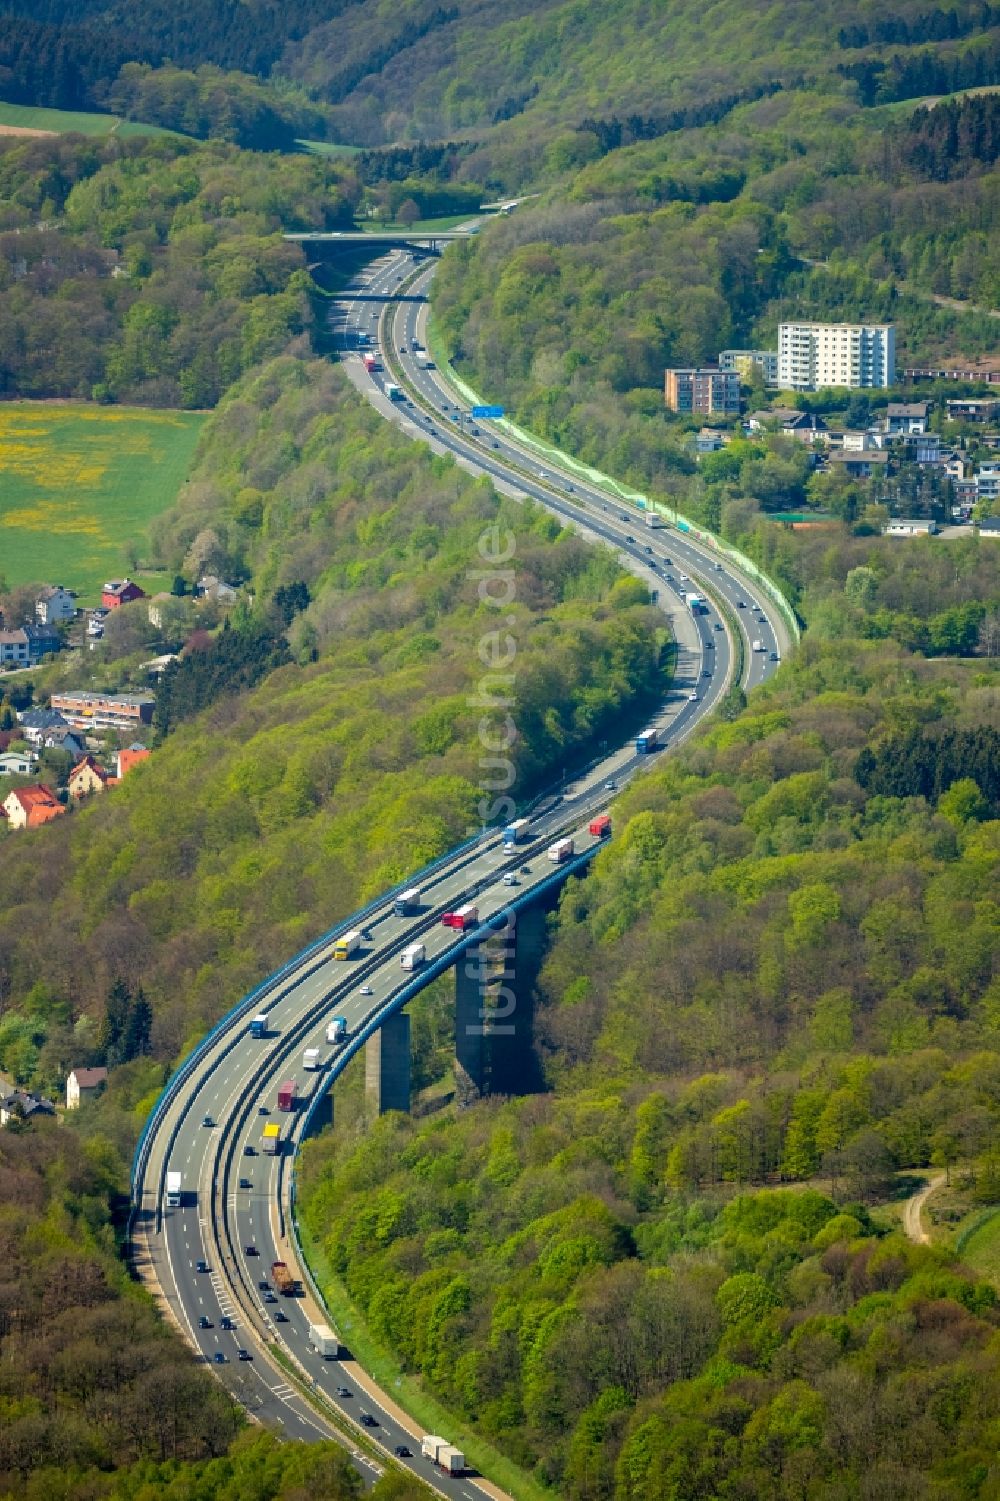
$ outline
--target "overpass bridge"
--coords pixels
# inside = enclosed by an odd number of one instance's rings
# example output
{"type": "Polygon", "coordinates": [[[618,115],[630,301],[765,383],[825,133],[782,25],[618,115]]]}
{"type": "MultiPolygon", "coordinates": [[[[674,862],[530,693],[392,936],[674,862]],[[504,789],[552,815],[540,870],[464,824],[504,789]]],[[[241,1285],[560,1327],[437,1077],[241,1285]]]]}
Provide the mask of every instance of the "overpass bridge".
{"type": "Polygon", "coordinates": [[[442,247],[453,241],[467,240],[478,232],[477,227],[466,229],[458,229],[417,232],[372,232],[354,231],[332,232],[287,232],[281,237],[287,242],[301,245],[306,251],[333,253],[339,250],[347,251],[362,246],[373,251],[406,250],[416,255],[439,254],[442,247]]]}

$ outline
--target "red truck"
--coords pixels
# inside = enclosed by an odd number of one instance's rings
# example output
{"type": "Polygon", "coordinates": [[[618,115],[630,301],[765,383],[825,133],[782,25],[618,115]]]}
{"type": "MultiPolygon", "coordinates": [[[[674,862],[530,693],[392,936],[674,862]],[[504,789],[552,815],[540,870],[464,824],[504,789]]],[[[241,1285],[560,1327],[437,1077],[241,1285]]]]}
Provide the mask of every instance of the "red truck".
{"type": "Polygon", "coordinates": [[[370,352],[363,355],[363,362],[365,370],[369,373],[373,373],[380,368],[377,353],[370,352]]]}
{"type": "Polygon", "coordinates": [[[454,911],[445,913],[442,918],[442,925],[448,926],[459,931],[463,931],[474,926],[478,923],[478,908],[473,904],[466,904],[454,911]]]}
{"type": "Polygon", "coordinates": [[[295,1295],[299,1289],[298,1281],[291,1273],[286,1263],[279,1260],[273,1262],[271,1268],[271,1279],[279,1294],[290,1296],[295,1295]]]}
{"type": "Polygon", "coordinates": [[[599,838],[609,837],[611,833],[611,820],[609,815],[603,814],[593,819],[589,825],[589,833],[593,836],[599,838]]]}
{"type": "Polygon", "coordinates": [[[284,1111],[292,1111],[295,1106],[296,1088],[297,1088],[295,1079],[284,1082],[280,1087],[278,1094],[278,1109],[284,1111]]]}

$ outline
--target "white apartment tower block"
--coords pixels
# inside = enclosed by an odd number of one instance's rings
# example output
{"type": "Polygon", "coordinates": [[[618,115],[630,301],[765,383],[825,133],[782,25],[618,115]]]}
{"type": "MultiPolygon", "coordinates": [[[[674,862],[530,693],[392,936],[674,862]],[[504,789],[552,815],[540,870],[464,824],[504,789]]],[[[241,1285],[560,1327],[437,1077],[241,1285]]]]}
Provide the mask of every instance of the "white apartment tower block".
{"type": "Polygon", "coordinates": [[[778,383],[782,389],[809,390],[830,387],[891,387],[895,381],[895,325],[835,324],[804,322],[779,324],[778,383]]]}

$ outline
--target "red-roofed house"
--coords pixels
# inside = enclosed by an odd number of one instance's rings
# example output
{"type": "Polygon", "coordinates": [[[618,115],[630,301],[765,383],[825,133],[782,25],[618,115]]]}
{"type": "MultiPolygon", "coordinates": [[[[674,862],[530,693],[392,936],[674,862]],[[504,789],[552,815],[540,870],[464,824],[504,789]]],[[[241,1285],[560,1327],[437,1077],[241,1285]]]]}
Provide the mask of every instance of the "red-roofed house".
{"type": "Polygon", "coordinates": [[[49,787],[41,785],[14,789],[3,802],[3,810],[11,829],[35,828],[63,814],[66,810],[49,787]]]}
{"type": "Polygon", "coordinates": [[[107,581],[103,586],[101,603],[103,608],[110,610],[117,608],[124,604],[146,597],[144,591],[134,582],[127,578],[120,581],[107,581]]]}
{"type": "Polygon", "coordinates": [[[115,779],[99,765],[91,755],[87,754],[74,766],[69,776],[67,785],[70,796],[77,799],[92,793],[103,791],[106,786],[114,784],[115,779]]]}
{"type": "Polygon", "coordinates": [[[118,752],[117,761],[117,775],[120,782],[138,763],[150,758],[152,752],[140,743],[136,743],[118,752]]]}

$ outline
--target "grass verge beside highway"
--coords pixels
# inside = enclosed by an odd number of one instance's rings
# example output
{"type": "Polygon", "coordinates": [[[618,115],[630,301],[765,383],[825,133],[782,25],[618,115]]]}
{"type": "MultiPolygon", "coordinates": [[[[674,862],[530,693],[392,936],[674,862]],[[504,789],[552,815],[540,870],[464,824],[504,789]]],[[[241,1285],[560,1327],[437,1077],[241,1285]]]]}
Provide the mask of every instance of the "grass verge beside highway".
{"type": "Polygon", "coordinates": [[[425,1432],[441,1434],[463,1451],[469,1464],[520,1501],[551,1501],[551,1493],[535,1481],[533,1477],[464,1426],[428,1393],[416,1378],[404,1373],[393,1357],[375,1339],[346,1289],[333,1271],[321,1247],[299,1221],[296,1234],[335,1328],[352,1355],[376,1383],[398,1403],[425,1432]]]}

